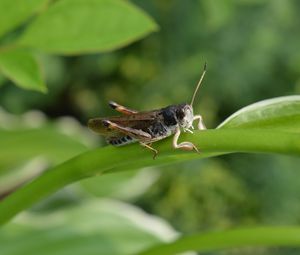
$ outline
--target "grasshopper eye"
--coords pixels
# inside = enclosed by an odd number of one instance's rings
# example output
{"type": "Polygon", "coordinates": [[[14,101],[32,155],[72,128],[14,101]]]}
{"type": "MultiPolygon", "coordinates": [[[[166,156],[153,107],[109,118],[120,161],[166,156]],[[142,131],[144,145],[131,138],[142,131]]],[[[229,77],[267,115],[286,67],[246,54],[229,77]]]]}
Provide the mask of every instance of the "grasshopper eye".
{"type": "Polygon", "coordinates": [[[109,127],[109,122],[106,120],[102,120],[102,123],[104,127],[109,127]]]}
{"type": "Polygon", "coordinates": [[[178,109],[176,112],[177,119],[181,120],[185,117],[185,113],[183,109],[181,108],[182,109],[178,109]]]}

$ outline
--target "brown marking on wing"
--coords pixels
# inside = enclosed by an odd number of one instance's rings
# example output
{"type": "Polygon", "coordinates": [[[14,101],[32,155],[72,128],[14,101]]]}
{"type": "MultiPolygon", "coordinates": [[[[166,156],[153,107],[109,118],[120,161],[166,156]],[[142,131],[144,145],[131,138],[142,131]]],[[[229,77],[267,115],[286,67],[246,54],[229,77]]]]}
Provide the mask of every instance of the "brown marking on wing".
{"type": "Polygon", "coordinates": [[[115,122],[116,121],[126,121],[143,120],[153,120],[157,119],[159,112],[159,110],[154,110],[156,111],[140,112],[136,113],[124,116],[125,115],[119,116],[115,116],[104,118],[107,119],[115,122]]]}
{"type": "Polygon", "coordinates": [[[124,135],[119,132],[109,127],[106,123],[107,120],[115,123],[121,126],[145,131],[152,123],[156,121],[160,118],[159,111],[160,110],[155,110],[157,111],[145,112],[140,112],[135,114],[119,116],[115,116],[103,118],[94,118],[89,120],[88,123],[88,127],[95,132],[101,135],[108,137],[118,137],[124,135]]]}

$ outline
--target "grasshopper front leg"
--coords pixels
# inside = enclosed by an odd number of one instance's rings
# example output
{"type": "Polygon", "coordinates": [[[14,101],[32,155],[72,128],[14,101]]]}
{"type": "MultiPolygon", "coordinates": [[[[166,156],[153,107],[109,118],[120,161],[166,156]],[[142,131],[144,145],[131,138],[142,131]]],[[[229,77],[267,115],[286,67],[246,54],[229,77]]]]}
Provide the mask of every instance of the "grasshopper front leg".
{"type": "Polygon", "coordinates": [[[155,159],[158,154],[158,150],[157,150],[152,147],[151,148],[151,144],[147,144],[142,142],[140,142],[140,146],[141,145],[146,148],[150,149],[154,154],[153,155],[153,159],[155,159]]]}
{"type": "Polygon", "coordinates": [[[193,121],[194,121],[198,119],[199,119],[198,125],[197,126],[198,130],[205,130],[206,128],[205,123],[204,125],[203,119],[201,115],[195,115],[193,119],[193,121]]]}
{"type": "Polygon", "coordinates": [[[195,150],[198,152],[199,152],[198,148],[192,143],[187,141],[182,142],[178,144],[178,140],[181,132],[179,126],[176,130],[173,140],[173,147],[176,149],[180,149],[190,151],[194,149],[195,150]]]}

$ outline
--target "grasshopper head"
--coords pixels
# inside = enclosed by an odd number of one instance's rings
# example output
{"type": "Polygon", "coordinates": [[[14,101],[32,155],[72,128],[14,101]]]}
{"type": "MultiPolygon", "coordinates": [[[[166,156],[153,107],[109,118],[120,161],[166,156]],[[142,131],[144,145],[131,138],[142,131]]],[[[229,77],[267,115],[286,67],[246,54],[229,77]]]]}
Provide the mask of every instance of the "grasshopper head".
{"type": "Polygon", "coordinates": [[[188,104],[184,103],[185,104],[173,105],[172,105],[162,109],[162,113],[164,121],[164,122],[167,126],[171,126],[178,125],[184,129],[188,129],[192,126],[193,120],[193,111],[192,107],[188,104]]]}
{"type": "Polygon", "coordinates": [[[188,129],[193,126],[192,125],[194,116],[193,113],[193,107],[188,104],[182,104],[181,106],[180,104],[176,110],[176,115],[178,122],[179,126],[183,128],[184,129],[188,129]]]}

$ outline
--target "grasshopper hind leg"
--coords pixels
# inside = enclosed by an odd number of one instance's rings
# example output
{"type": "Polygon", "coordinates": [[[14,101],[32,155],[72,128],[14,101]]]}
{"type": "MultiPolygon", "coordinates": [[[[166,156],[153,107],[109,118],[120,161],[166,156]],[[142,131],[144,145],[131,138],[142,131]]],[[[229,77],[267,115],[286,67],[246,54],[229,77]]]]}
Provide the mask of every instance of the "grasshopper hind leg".
{"type": "Polygon", "coordinates": [[[152,136],[148,133],[141,130],[136,129],[122,126],[109,120],[102,120],[103,125],[107,128],[114,130],[115,130],[126,135],[128,135],[138,140],[145,139],[150,139],[151,137],[152,136]]]}
{"type": "Polygon", "coordinates": [[[138,111],[130,109],[115,102],[111,101],[110,100],[109,105],[110,107],[115,110],[126,115],[129,115],[138,113],[138,111]]]}
{"type": "Polygon", "coordinates": [[[153,158],[154,160],[158,154],[158,150],[154,149],[149,142],[142,142],[148,140],[152,138],[150,134],[141,130],[135,129],[128,127],[124,127],[113,122],[108,120],[103,120],[103,125],[107,127],[108,128],[112,129],[124,134],[126,136],[119,139],[114,139],[108,140],[109,143],[115,146],[120,146],[125,144],[129,139],[133,141],[139,140],[141,145],[146,148],[151,150],[154,153],[153,158]]]}

